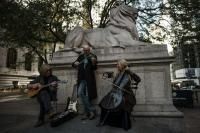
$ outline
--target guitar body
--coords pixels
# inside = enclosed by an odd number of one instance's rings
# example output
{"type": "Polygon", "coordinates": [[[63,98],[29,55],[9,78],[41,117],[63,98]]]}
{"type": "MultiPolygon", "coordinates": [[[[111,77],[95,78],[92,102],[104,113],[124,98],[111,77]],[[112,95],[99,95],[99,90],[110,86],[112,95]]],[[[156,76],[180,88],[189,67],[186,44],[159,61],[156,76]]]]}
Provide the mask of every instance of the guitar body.
{"type": "Polygon", "coordinates": [[[36,96],[39,92],[41,89],[37,88],[32,88],[30,89],[29,89],[27,93],[28,97],[32,98],[36,96]]]}
{"type": "Polygon", "coordinates": [[[75,113],[73,110],[69,110],[65,111],[61,113],[56,116],[51,120],[50,125],[52,127],[56,127],[62,124],[67,121],[71,120],[72,119],[78,115],[76,111],[75,113]]]}
{"type": "MultiPolygon", "coordinates": [[[[41,87],[39,88],[30,88],[27,93],[28,97],[32,98],[36,96],[40,91],[42,89],[46,87],[48,87],[54,85],[58,83],[67,83],[67,81],[53,81],[53,82],[45,85],[41,85],[41,87]]],[[[39,83],[34,84],[36,85],[39,83]]]]}

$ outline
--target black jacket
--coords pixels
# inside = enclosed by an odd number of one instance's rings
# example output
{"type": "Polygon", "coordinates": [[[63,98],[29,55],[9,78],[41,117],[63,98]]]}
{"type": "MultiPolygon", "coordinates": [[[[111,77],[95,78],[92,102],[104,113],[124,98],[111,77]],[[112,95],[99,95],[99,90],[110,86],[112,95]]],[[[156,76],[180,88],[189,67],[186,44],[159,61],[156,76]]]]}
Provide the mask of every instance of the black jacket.
{"type": "Polygon", "coordinates": [[[72,67],[73,67],[77,68],[76,67],[74,63],[77,62],[81,63],[77,66],[78,71],[78,75],[77,79],[78,85],[79,86],[81,80],[85,80],[87,84],[88,91],[88,95],[90,100],[95,99],[97,97],[96,80],[95,75],[95,71],[97,68],[97,62],[96,60],[96,64],[93,64],[91,59],[92,57],[96,59],[97,61],[97,56],[95,54],[91,53],[88,55],[87,56],[88,62],[86,66],[84,68],[84,64],[83,61],[85,57],[85,55],[84,54],[80,54],[76,61],[72,63],[72,67]]]}

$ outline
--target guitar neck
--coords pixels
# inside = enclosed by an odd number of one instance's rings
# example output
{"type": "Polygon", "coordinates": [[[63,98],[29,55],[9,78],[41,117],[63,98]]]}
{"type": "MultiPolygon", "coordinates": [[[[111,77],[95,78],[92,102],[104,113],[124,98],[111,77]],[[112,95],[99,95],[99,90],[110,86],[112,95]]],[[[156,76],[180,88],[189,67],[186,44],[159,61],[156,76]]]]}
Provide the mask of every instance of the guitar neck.
{"type": "MultiPolygon", "coordinates": [[[[42,85],[42,88],[48,87],[54,84],[51,84],[53,83],[48,83],[50,84],[42,85]]],[[[56,83],[55,84],[60,83],[67,83],[67,81],[56,81],[56,83]]]]}
{"type": "MultiPolygon", "coordinates": [[[[54,84],[50,83],[49,84],[43,85],[42,84],[42,88],[48,87],[54,84]]],[[[56,81],[55,84],[60,83],[66,83],[66,81],[56,81]]]]}
{"type": "Polygon", "coordinates": [[[42,85],[41,89],[42,88],[43,88],[51,86],[51,83],[45,85],[42,85]]]}

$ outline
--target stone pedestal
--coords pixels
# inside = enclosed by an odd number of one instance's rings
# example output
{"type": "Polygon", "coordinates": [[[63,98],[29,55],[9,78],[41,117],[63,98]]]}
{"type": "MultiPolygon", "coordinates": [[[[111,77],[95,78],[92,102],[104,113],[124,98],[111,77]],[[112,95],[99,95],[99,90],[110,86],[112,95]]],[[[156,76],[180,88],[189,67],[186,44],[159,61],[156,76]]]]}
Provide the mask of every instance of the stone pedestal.
{"type": "MultiPolygon", "coordinates": [[[[173,62],[174,58],[169,56],[167,50],[167,45],[160,45],[144,44],[140,44],[131,46],[131,47],[122,48],[120,47],[114,47],[98,48],[92,51],[92,52],[96,54],[98,58],[98,68],[96,72],[97,85],[98,97],[94,103],[98,103],[105,94],[110,90],[112,86],[108,80],[112,81],[112,78],[106,80],[105,82],[102,78],[104,72],[116,72],[116,64],[117,60],[122,59],[126,59],[130,65],[130,69],[141,77],[141,81],[135,93],[136,94],[137,104],[134,108],[133,115],[138,117],[142,117],[146,118],[151,117],[155,118],[157,117],[171,119],[172,121],[174,120],[176,124],[183,120],[183,114],[180,112],[173,106],[171,89],[170,82],[170,63],[173,62]]],[[[71,96],[73,87],[76,81],[77,73],[75,69],[71,67],[72,62],[77,58],[78,54],[70,49],[65,49],[55,53],[52,60],[51,64],[53,67],[53,73],[58,76],[62,80],[68,80],[68,84],[64,85],[60,85],[60,89],[58,93],[58,98],[60,103],[66,103],[67,96],[71,96]]],[[[180,131],[183,129],[182,121],[180,126],[176,126],[181,128],[180,131]]]]}

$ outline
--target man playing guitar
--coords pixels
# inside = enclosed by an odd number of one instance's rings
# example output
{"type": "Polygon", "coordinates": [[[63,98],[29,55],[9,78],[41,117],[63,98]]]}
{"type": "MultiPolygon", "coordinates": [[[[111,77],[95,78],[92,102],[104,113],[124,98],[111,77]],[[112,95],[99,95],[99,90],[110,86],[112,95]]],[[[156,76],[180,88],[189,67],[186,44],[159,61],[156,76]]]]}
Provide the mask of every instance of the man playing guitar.
{"type": "Polygon", "coordinates": [[[38,127],[44,124],[45,120],[45,115],[48,114],[48,115],[52,114],[53,109],[51,103],[51,101],[56,101],[57,99],[57,82],[59,81],[57,77],[53,75],[52,74],[52,70],[49,65],[43,64],[40,69],[40,74],[35,80],[30,82],[31,83],[27,85],[27,88],[30,90],[36,90],[37,92],[35,95],[40,106],[40,110],[38,120],[36,124],[35,123],[35,127],[38,127]]]}

